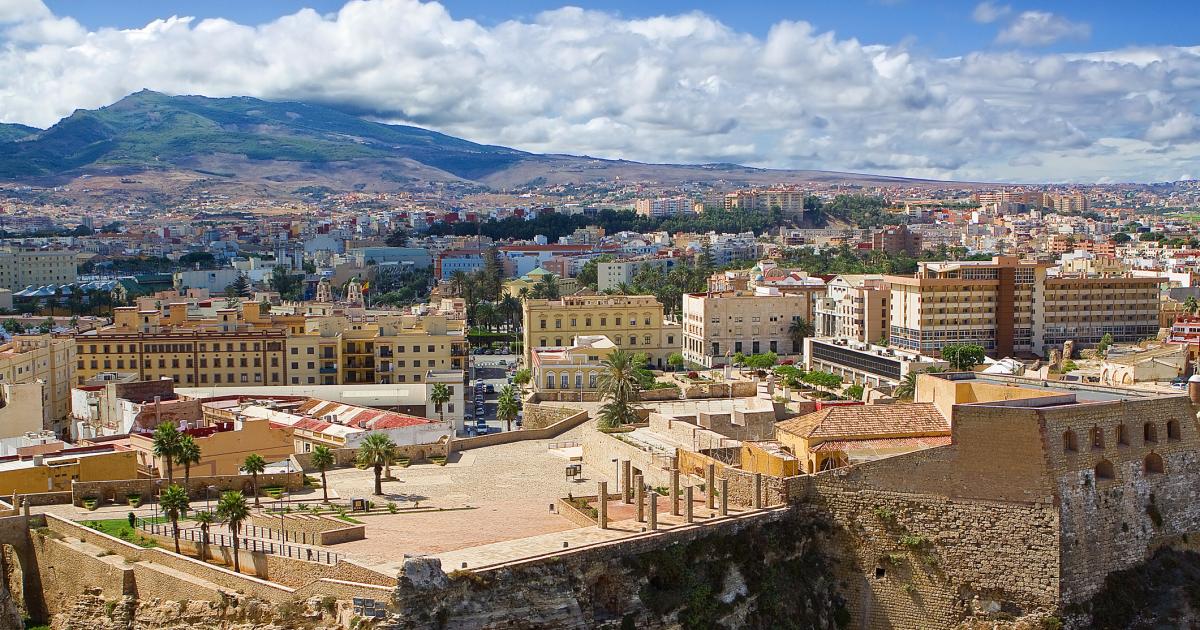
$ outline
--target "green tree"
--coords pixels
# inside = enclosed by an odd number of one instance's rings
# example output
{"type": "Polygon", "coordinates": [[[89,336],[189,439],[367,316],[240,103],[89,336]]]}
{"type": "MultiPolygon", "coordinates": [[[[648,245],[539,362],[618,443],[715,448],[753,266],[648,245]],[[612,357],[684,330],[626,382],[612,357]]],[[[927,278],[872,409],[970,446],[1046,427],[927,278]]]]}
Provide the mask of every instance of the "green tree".
{"type": "Polygon", "coordinates": [[[536,284],[531,288],[530,295],[533,299],[539,299],[556,300],[561,297],[559,288],[556,280],[553,274],[544,274],[536,284]]]}
{"type": "Polygon", "coordinates": [[[182,439],[182,435],[172,422],[161,422],[154,430],[152,438],[152,452],[155,457],[162,460],[166,468],[168,484],[173,483],[173,462],[177,458],[182,439]]]}
{"type": "Polygon", "coordinates": [[[757,354],[744,358],[743,362],[745,366],[753,369],[764,370],[771,368],[777,363],[778,359],[777,353],[772,352],[757,354]]]}
{"type": "Polygon", "coordinates": [[[250,512],[245,496],[239,491],[226,491],[220,497],[217,508],[217,515],[227,523],[233,540],[233,560],[235,573],[240,572],[239,553],[239,540],[242,523],[249,517],[250,512]]]}
{"type": "Polygon", "coordinates": [[[357,465],[363,468],[371,468],[374,473],[374,495],[382,495],[382,471],[385,466],[390,466],[395,460],[395,445],[386,434],[373,432],[366,436],[359,447],[357,454],[357,465]]]}
{"type": "Polygon", "coordinates": [[[239,274],[235,281],[225,288],[225,296],[228,298],[249,297],[252,290],[249,280],[243,275],[239,274]]]}
{"type": "Polygon", "coordinates": [[[604,254],[592,258],[585,262],[577,277],[579,283],[593,290],[598,290],[598,264],[608,262],[615,260],[614,256],[608,254],[604,254]]]}
{"type": "Polygon", "coordinates": [[[864,393],[864,387],[858,384],[854,384],[847,387],[843,392],[844,396],[851,400],[861,401],[864,393]]]}
{"type": "Polygon", "coordinates": [[[516,418],[519,411],[519,402],[517,393],[515,388],[510,385],[506,385],[501,389],[497,404],[497,419],[506,423],[506,431],[512,431],[512,423],[516,418]]]}
{"type": "Polygon", "coordinates": [[[20,322],[13,318],[8,318],[0,324],[7,333],[12,334],[20,334],[24,332],[24,327],[20,322]]]}
{"type": "Polygon", "coordinates": [[[814,334],[814,328],[810,321],[802,317],[795,316],[789,325],[788,331],[788,335],[793,344],[792,353],[799,354],[803,347],[804,340],[814,334]]]}
{"type": "Polygon", "coordinates": [[[210,528],[216,519],[214,513],[209,511],[198,511],[193,516],[194,521],[197,523],[201,531],[201,550],[199,556],[201,560],[207,561],[209,545],[209,534],[210,528]]]}
{"type": "Polygon", "coordinates": [[[597,382],[598,392],[604,402],[599,411],[599,427],[612,428],[636,422],[637,416],[633,406],[639,390],[638,368],[633,354],[618,348],[601,361],[602,369],[597,382]]]}
{"type": "Polygon", "coordinates": [[[430,399],[435,405],[436,410],[439,414],[440,419],[444,421],[444,405],[449,402],[451,395],[450,389],[446,384],[438,383],[433,386],[430,395],[430,399]]]}
{"type": "Polygon", "coordinates": [[[297,300],[301,297],[300,292],[302,281],[301,276],[291,274],[283,265],[277,265],[273,268],[270,280],[270,285],[273,290],[279,293],[282,298],[286,300],[297,300]]]}
{"type": "Polygon", "coordinates": [[[176,463],[184,467],[185,475],[185,488],[189,488],[191,466],[199,463],[201,459],[201,449],[199,445],[191,435],[183,434],[180,438],[179,444],[175,454],[176,463]]]}
{"type": "Polygon", "coordinates": [[[409,233],[403,227],[397,227],[385,238],[385,244],[390,247],[406,247],[409,237],[409,233]]]}
{"type": "Polygon", "coordinates": [[[1121,245],[1130,242],[1133,238],[1126,232],[1118,232],[1113,234],[1110,240],[1115,244],[1121,245]]]}
{"type": "Polygon", "coordinates": [[[986,353],[983,347],[976,344],[950,344],[945,346],[941,350],[941,356],[945,360],[957,371],[970,371],[977,365],[983,362],[986,353]]]}
{"type": "Polygon", "coordinates": [[[1108,349],[1114,344],[1114,337],[1109,333],[1105,333],[1101,338],[1098,344],[1097,349],[1102,355],[1106,355],[1108,349]]]}
{"type": "Polygon", "coordinates": [[[1196,297],[1192,296],[1188,296],[1185,300],[1183,304],[1184,309],[1192,316],[1194,317],[1200,308],[1200,303],[1198,303],[1196,297]]]}
{"type": "Polygon", "coordinates": [[[159,505],[170,521],[172,525],[175,553],[180,555],[179,532],[179,527],[178,523],[180,516],[186,512],[189,506],[189,499],[187,491],[177,484],[170,484],[159,496],[159,505]]]}
{"type": "Polygon", "coordinates": [[[252,453],[245,458],[241,470],[252,476],[252,489],[254,497],[254,504],[256,508],[261,505],[259,496],[258,475],[265,471],[266,463],[265,459],[260,455],[256,453],[252,453]]]}
{"type": "Polygon", "coordinates": [[[310,462],[312,466],[316,468],[320,473],[323,495],[323,502],[328,504],[328,486],[326,478],[326,471],[333,466],[335,459],[332,451],[329,447],[322,445],[318,445],[313,449],[310,462]]]}
{"type": "Polygon", "coordinates": [[[685,362],[684,356],[680,353],[672,353],[668,358],[668,364],[676,371],[680,370],[684,366],[685,362]]]}
{"type": "Polygon", "coordinates": [[[909,371],[901,380],[895,389],[893,393],[896,398],[904,400],[911,400],[915,397],[918,373],[915,371],[909,371]]]}
{"type": "Polygon", "coordinates": [[[530,370],[526,368],[518,369],[514,374],[513,379],[514,385],[523,386],[529,383],[531,378],[531,374],[530,370]]]}

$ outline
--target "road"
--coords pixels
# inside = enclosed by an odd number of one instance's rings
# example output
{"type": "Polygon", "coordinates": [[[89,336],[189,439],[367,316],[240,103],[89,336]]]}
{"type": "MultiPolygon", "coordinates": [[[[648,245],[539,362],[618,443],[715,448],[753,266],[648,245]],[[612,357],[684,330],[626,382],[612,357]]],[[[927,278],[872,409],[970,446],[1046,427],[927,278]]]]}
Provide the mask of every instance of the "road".
{"type": "MultiPolygon", "coordinates": [[[[481,382],[484,386],[484,417],[491,432],[501,431],[505,430],[505,424],[496,420],[496,410],[498,395],[503,386],[508,384],[507,378],[510,373],[509,369],[516,364],[519,355],[510,354],[506,355],[472,355],[471,359],[474,366],[474,378],[469,396],[468,407],[468,412],[474,416],[476,391],[475,385],[481,382]],[[489,383],[494,389],[493,393],[486,393],[486,387],[489,383]],[[501,364],[502,360],[507,366],[501,364]]],[[[517,429],[514,422],[512,429],[517,429]]]]}

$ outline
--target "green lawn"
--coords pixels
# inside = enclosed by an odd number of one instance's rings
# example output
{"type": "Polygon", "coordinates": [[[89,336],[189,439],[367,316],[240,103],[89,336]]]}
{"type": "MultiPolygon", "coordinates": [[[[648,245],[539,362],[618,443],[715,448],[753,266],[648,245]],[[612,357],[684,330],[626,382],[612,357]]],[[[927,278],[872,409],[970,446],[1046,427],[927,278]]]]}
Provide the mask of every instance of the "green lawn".
{"type": "Polygon", "coordinates": [[[85,526],[145,548],[157,547],[156,541],[142,534],[130,526],[127,519],[105,519],[101,520],[88,520],[81,523],[85,526]]]}

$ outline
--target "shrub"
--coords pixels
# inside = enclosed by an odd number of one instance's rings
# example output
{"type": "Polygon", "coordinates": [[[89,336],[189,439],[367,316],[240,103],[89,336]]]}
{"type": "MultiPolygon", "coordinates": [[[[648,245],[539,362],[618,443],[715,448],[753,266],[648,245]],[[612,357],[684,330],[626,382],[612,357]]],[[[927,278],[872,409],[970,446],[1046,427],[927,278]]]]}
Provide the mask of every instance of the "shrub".
{"type": "Polygon", "coordinates": [[[695,371],[689,371],[687,374],[688,378],[693,379],[699,378],[698,377],[698,373],[695,371]]]}
{"type": "Polygon", "coordinates": [[[873,510],[874,515],[881,521],[885,523],[894,523],[896,518],[894,512],[885,507],[878,507],[873,510]]]}
{"type": "Polygon", "coordinates": [[[917,535],[904,535],[899,540],[900,544],[911,549],[918,549],[926,546],[929,542],[929,540],[923,536],[917,535]]]}
{"type": "Polygon", "coordinates": [[[390,513],[395,514],[398,512],[398,507],[396,503],[388,501],[387,508],[390,513]]]}

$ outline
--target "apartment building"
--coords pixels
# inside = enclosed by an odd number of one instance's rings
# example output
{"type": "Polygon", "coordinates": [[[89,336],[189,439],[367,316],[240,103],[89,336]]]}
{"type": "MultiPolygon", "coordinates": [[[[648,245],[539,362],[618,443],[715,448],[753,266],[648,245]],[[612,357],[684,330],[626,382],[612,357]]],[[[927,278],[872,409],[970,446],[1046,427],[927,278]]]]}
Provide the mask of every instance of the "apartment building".
{"type": "Polygon", "coordinates": [[[638,199],[635,203],[635,210],[638,215],[648,217],[658,217],[690,214],[694,212],[693,202],[690,198],[681,196],[665,197],[638,199]]]}
{"type": "Polygon", "coordinates": [[[305,334],[291,336],[288,341],[288,384],[394,384],[421,383],[430,370],[440,371],[464,369],[468,347],[462,320],[449,320],[443,316],[383,315],[357,320],[341,315],[312,318],[306,323],[305,334]]]}
{"type": "Polygon", "coordinates": [[[805,191],[785,188],[772,188],[760,190],[745,190],[728,193],[724,199],[725,210],[749,210],[762,211],[777,207],[781,209],[785,214],[801,214],[804,210],[804,200],[807,195],[805,191]]]}
{"type": "Polygon", "coordinates": [[[65,422],[70,415],[71,397],[71,388],[74,384],[76,343],[73,338],[43,334],[39,335],[16,335],[8,342],[0,346],[0,384],[41,384],[41,406],[42,416],[39,429],[44,428],[60,431],[66,427],[65,422]]]}
{"type": "Polygon", "coordinates": [[[1072,338],[1080,348],[1094,346],[1104,334],[1111,334],[1116,342],[1134,342],[1157,333],[1160,278],[1079,276],[1048,277],[1049,264],[1021,261],[1014,257],[995,257],[990,261],[922,263],[914,277],[886,276],[891,288],[890,343],[899,347],[934,354],[947,344],[977,343],[996,356],[1031,354],[1044,356],[1048,348],[1072,338]]]}
{"type": "Polygon", "coordinates": [[[664,368],[671,353],[678,352],[682,339],[680,325],[665,321],[663,305],[652,296],[575,295],[556,300],[525,300],[523,307],[523,343],[525,365],[531,365],[533,350],[566,347],[579,335],[605,335],[618,347],[631,352],[647,354],[654,365],[664,368]]]}
{"type": "Polygon", "coordinates": [[[76,252],[65,250],[45,250],[14,248],[2,248],[0,252],[0,288],[18,291],[29,286],[41,286],[51,284],[62,284],[75,282],[78,278],[77,269],[76,252]]]}
{"type": "Polygon", "coordinates": [[[888,338],[890,311],[888,304],[891,292],[890,286],[881,275],[847,274],[835,277],[826,284],[825,294],[815,300],[815,313],[813,324],[815,335],[822,337],[838,337],[865,343],[871,343],[888,338]]]}
{"type": "Polygon", "coordinates": [[[630,285],[635,277],[642,267],[654,267],[664,272],[674,269],[676,265],[683,264],[681,260],[671,257],[653,257],[597,263],[597,289],[601,292],[618,289],[622,285],[630,285]]]}
{"type": "Polygon", "coordinates": [[[798,357],[802,350],[801,345],[793,339],[789,331],[793,321],[799,320],[812,310],[809,293],[787,294],[772,288],[761,287],[752,292],[700,293],[683,295],[683,355],[686,361],[708,367],[729,364],[732,356],[737,353],[749,355],[773,352],[782,357],[798,357]]]}
{"type": "Polygon", "coordinates": [[[885,252],[891,255],[905,254],[914,257],[920,255],[923,245],[922,235],[918,232],[913,232],[904,225],[886,227],[873,233],[871,239],[872,250],[885,252]]]}

